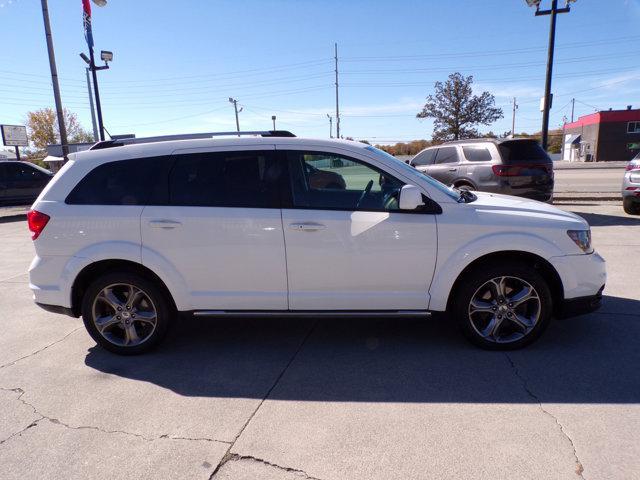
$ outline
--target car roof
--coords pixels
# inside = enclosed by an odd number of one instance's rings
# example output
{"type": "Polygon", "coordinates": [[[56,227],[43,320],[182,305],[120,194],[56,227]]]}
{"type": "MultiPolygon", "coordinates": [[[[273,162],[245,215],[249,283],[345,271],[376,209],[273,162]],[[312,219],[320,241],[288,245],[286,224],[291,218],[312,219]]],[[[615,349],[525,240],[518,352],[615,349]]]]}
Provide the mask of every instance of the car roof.
{"type": "Polygon", "coordinates": [[[337,139],[323,139],[292,137],[215,137],[211,138],[176,140],[165,141],[150,143],[140,143],[95,150],[86,150],[68,155],[70,159],[77,160],[112,157],[131,158],[144,154],[153,156],[170,155],[176,150],[203,149],[210,147],[236,147],[240,146],[253,147],[261,145],[293,145],[321,147],[342,147],[348,149],[364,149],[371,146],[361,142],[337,139]]]}
{"type": "Polygon", "coordinates": [[[462,145],[481,143],[492,143],[496,145],[508,142],[517,142],[538,141],[534,138],[478,138],[474,139],[466,139],[456,140],[445,142],[441,144],[429,146],[424,150],[430,149],[437,148],[445,146],[462,145]]]}

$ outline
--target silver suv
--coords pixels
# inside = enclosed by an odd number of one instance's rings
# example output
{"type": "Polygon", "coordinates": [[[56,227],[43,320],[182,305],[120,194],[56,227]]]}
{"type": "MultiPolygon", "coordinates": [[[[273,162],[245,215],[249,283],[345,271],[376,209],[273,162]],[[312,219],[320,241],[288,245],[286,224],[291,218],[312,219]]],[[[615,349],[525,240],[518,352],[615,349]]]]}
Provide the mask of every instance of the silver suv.
{"type": "Polygon", "coordinates": [[[638,153],[631,162],[627,165],[622,187],[623,204],[624,210],[626,213],[634,215],[640,215],[640,153],[638,153]]]}
{"type": "Polygon", "coordinates": [[[441,182],[462,189],[475,190],[519,196],[546,202],[551,201],[553,197],[554,177],[552,160],[534,139],[470,139],[450,142],[437,146],[427,148],[416,155],[410,162],[412,166],[441,182]]]}

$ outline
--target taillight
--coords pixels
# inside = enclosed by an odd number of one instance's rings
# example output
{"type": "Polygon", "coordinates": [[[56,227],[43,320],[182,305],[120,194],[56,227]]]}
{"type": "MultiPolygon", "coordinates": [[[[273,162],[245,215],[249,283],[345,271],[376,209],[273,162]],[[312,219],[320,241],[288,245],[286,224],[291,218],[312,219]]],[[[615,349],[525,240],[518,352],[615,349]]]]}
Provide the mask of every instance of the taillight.
{"type": "Polygon", "coordinates": [[[640,170],[640,163],[629,163],[626,167],[626,171],[636,170],[640,170]]]}
{"type": "Polygon", "coordinates": [[[50,218],[49,216],[36,210],[30,210],[27,214],[28,229],[32,232],[32,240],[36,240],[47,224],[50,218]]]}
{"type": "Polygon", "coordinates": [[[553,168],[552,164],[521,164],[519,165],[493,165],[492,169],[495,175],[508,177],[513,176],[522,176],[524,175],[529,176],[533,175],[532,170],[542,170],[549,175],[553,172],[553,168]]]}

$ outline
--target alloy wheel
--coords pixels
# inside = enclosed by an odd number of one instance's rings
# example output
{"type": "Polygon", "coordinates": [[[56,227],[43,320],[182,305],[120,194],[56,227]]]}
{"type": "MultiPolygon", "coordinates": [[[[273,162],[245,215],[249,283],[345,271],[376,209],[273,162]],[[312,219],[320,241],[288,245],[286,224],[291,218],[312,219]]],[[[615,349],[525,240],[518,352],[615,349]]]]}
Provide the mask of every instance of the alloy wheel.
{"type": "Polygon", "coordinates": [[[92,306],[92,320],[98,332],[107,340],[114,345],[128,347],[139,345],[148,340],[156,329],[157,323],[157,310],[148,294],[134,285],[123,283],[109,285],[102,289],[94,299],[92,306]]]}
{"type": "Polygon", "coordinates": [[[542,308],[540,296],[532,285],[521,278],[509,276],[494,277],[478,288],[472,297],[468,307],[468,316],[472,327],[478,335],[487,341],[495,343],[509,343],[514,342],[528,335],[535,327],[540,319],[542,308]]]}

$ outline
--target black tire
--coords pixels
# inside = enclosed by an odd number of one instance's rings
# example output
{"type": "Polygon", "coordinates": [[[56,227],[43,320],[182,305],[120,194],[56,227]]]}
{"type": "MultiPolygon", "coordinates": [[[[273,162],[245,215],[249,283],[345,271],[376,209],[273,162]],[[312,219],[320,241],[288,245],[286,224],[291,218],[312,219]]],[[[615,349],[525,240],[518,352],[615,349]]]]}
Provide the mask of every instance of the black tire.
{"type": "Polygon", "coordinates": [[[108,272],[94,280],[85,292],[82,302],[82,315],[85,328],[97,344],[108,351],[121,355],[136,355],[149,351],[158,345],[164,338],[175,313],[166,297],[166,293],[154,282],[136,273],[125,271],[108,272]],[[132,286],[136,298],[140,298],[137,305],[128,308],[127,286],[132,286]],[[94,318],[113,317],[107,322],[110,326],[102,328],[105,334],[101,333],[94,318]],[[131,342],[127,331],[131,327],[135,333],[136,341],[131,342]],[[110,292],[115,298],[114,302],[106,301],[105,291],[110,292]],[[119,316],[114,305],[122,305],[123,312],[119,316]],[[155,322],[150,321],[154,312],[155,322]],[[124,319],[125,314],[127,326],[124,319]]]}
{"type": "Polygon", "coordinates": [[[636,201],[633,197],[624,197],[623,202],[623,208],[625,212],[630,215],[640,215],[640,200],[636,201]]]}
{"type": "Polygon", "coordinates": [[[455,187],[461,190],[475,191],[476,189],[474,186],[468,183],[464,182],[461,182],[457,184],[456,183],[455,187]]]}
{"type": "Polygon", "coordinates": [[[549,325],[553,309],[551,292],[545,278],[528,264],[513,261],[499,262],[494,266],[486,264],[467,273],[459,284],[452,300],[451,312],[465,337],[474,344],[482,348],[492,350],[511,350],[521,348],[534,342],[549,325]],[[481,300],[491,307],[489,312],[477,311],[472,312],[471,300],[481,295],[488,282],[498,278],[505,278],[505,292],[512,288],[510,295],[505,295],[503,304],[493,303],[490,289],[486,289],[485,298],[481,300]],[[509,300],[511,293],[516,297],[515,287],[522,285],[524,293],[525,284],[532,288],[537,296],[512,309],[509,300]],[[490,321],[498,322],[498,313],[502,313],[498,330],[504,337],[483,337],[479,331],[488,328],[490,321]],[[523,314],[527,320],[529,316],[538,318],[535,322],[531,321],[530,331],[518,324],[515,319],[521,319],[523,314]]]}

